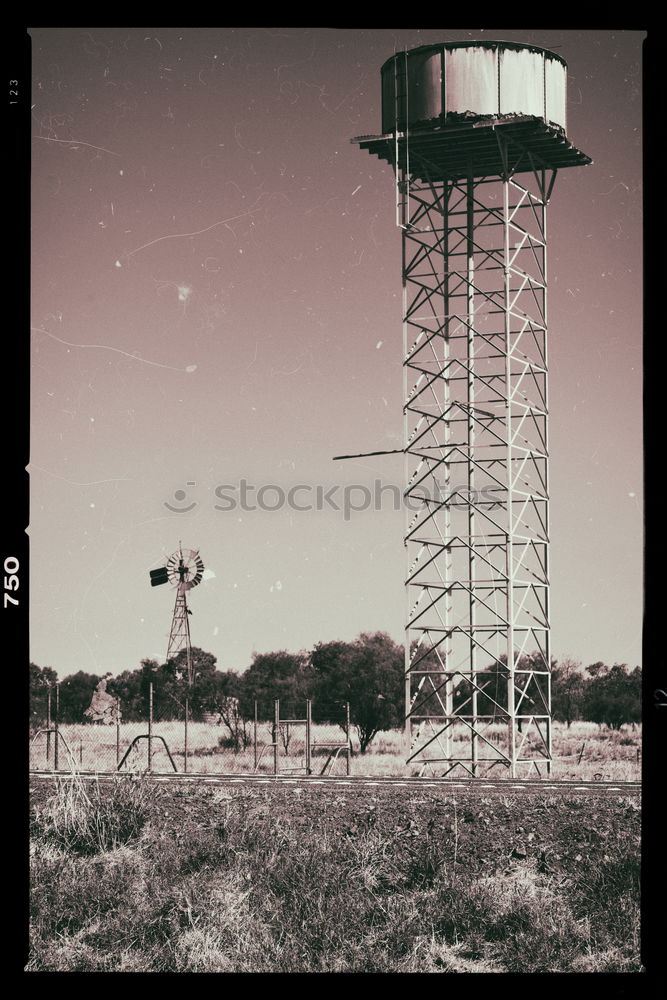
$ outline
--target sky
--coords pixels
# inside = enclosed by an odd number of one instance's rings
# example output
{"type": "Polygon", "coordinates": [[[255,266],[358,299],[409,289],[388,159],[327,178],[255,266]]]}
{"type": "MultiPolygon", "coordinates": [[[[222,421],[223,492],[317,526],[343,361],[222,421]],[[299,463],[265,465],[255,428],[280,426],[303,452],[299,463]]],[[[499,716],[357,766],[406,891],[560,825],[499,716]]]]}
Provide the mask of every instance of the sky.
{"type": "Polygon", "coordinates": [[[602,30],[32,27],[32,202],[31,545],[30,660],[66,675],[79,670],[115,674],[166,654],[175,593],[168,587],[151,588],[148,575],[180,545],[201,551],[206,577],[190,595],[192,643],[216,655],[219,669],[245,670],[255,652],[308,649],[317,643],[382,629],[402,643],[405,614],[403,516],[388,488],[379,503],[357,510],[375,485],[402,487],[401,455],[333,463],[334,455],[402,447],[401,239],[395,224],[393,170],[350,142],[354,136],[380,133],[380,66],[398,49],[446,41],[509,40],[550,48],[568,62],[568,137],[594,164],[559,172],[549,210],[549,295],[552,654],[584,662],[640,663],[642,611],[642,32],[602,30]]]}

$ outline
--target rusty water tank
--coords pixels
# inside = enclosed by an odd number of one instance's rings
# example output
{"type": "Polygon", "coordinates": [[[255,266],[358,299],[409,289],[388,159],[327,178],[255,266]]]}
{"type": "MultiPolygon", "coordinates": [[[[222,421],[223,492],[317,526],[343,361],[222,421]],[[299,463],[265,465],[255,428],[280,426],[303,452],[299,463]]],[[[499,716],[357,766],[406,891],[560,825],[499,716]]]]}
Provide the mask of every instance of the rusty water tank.
{"type": "Polygon", "coordinates": [[[518,43],[499,41],[446,42],[422,47],[395,54],[382,65],[382,131],[386,135],[395,131],[403,132],[415,125],[444,125],[464,118],[506,116],[533,116],[566,133],[566,63],[560,56],[546,49],[518,43]]]}

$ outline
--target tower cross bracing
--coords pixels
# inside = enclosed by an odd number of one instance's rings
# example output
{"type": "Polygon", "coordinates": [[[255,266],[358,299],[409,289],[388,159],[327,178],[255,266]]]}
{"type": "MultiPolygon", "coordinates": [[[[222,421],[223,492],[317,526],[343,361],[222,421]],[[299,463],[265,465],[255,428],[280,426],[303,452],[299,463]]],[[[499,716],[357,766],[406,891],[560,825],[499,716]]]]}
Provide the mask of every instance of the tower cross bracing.
{"type": "Polygon", "coordinates": [[[544,170],[508,175],[447,180],[416,178],[399,169],[397,182],[403,243],[404,423],[407,522],[406,731],[410,745],[408,762],[444,774],[458,766],[475,775],[497,766],[551,768],[548,530],[549,526],[546,271],[546,205],[554,174],[544,170]]]}

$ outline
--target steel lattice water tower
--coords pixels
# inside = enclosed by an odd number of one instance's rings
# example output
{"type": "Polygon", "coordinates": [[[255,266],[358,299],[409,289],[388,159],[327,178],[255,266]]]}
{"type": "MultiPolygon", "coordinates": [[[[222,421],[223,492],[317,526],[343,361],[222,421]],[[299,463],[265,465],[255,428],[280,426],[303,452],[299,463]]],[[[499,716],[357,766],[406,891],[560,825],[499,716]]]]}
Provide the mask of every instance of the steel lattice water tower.
{"type": "Polygon", "coordinates": [[[442,43],[397,53],[382,66],[382,136],[360,136],[352,141],[394,166],[397,220],[402,233],[406,488],[407,610],[405,684],[408,762],[441,775],[460,767],[475,776],[502,765],[514,776],[551,768],[551,702],[550,679],[546,211],[558,169],[592,162],[566,138],[566,64],[560,56],[535,46],[500,42],[442,43]]]}

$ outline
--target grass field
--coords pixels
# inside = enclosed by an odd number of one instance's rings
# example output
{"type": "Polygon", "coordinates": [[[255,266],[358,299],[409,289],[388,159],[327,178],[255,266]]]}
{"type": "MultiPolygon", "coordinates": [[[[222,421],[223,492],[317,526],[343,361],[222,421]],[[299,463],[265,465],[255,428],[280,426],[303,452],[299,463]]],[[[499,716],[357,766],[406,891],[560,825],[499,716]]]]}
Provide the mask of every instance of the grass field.
{"type": "MultiPolygon", "coordinates": [[[[590,722],[574,722],[569,729],[562,723],[554,722],[553,727],[553,758],[552,777],[564,780],[614,780],[641,780],[641,726],[627,725],[617,732],[590,722]]],[[[354,759],[352,773],[367,774],[405,774],[403,734],[394,730],[376,735],[365,755],[354,759]]],[[[494,778],[508,777],[508,770],[497,766],[489,772],[494,778]]],[[[485,733],[491,739],[502,730],[501,724],[492,724],[485,733]]],[[[520,776],[535,778],[537,774],[526,767],[520,776]]],[[[463,776],[461,769],[453,772],[453,776],[463,776]]]]}
{"type": "Polygon", "coordinates": [[[639,973],[639,856],[640,814],[637,800],[625,797],[483,796],[469,792],[410,790],[262,786],[255,790],[156,784],[139,776],[121,776],[108,783],[40,779],[33,784],[31,804],[32,919],[28,971],[329,972],[639,973]]]}
{"type": "MultiPolygon", "coordinates": [[[[579,780],[639,780],[641,769],[641,726],[628,725],[617,731],[588,722],[574,722],[569,729],[561,722],[553,724],[553,778],[579,780]]],[[[255,755],[252,745],[242,753],[236,753],[220,744],[226,733],[223,727],[202,723],[191,723],[188,728],[188,771],[192,773],[252,772],[255,768],[255,755]]],[[[61,725],[61,731],[73,753],[70,761],[61,742],[59,754],[59,769],[70,770],[70,765],[83,770],[115,771],[117,754],[115,726],[61,725]]],[[[359,754],[358,740],[352,736],[351,774],[394,775],[418,774],[420,769],[406,767],[403,737],[399,730],[378,733],[365,754],[359,754]]],[[[179,772],[184,770],[184,730],[181,722],[157,722],[153,729],[154,735],[164,737],[179,772]]],[[[294,729],[287,756],[281,746],[280,769],[305,767],[305,727],[294,729]]],[[[258,771],[268,774],[273,770],[270,727],[262,723],[258,733],[258,771]]],[[[121,759],[135,737],[147,732],[146,723],[124,723],[120,726],[118,755],[121,759]]],[[[147,741],[141,740],[135,747],[125,764],[126,770],[141,771],[147,767],[147,741]]],[[[46,737],[40,736],[31,746],[30,763],[32,769],[47,769],[46,737]]],[[[343,730],[334,726],[313,725],[312,741],[344,740],[343,730]]],[[[171,764],[161,742],[156,739],[153,744],[153,769],[171,771],[171,764]]],[[[333,773],[345,773],[345,756],[341,753],[333,764],[333,773]]],[[[497,723],[488,727],[487,734],[491,740],[501,735],[503,727],[497,723]]],[[[319,773],[327,757],[313,756],[312,769],[319,773]]],[[[497,766],[489,773],[494,777],[508,776],[508,770],[497,766]]],[[[525,766],[520,776],[537,776],[525,766]]],[[[459,769],[453,773],[459,776],[464,773],[459,769]]],[[[454,747],[458,735],[455,730],[454,747]]]]}

